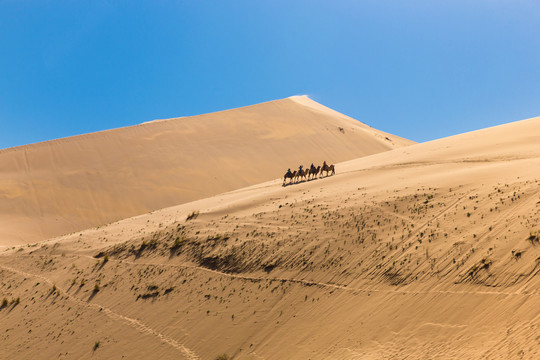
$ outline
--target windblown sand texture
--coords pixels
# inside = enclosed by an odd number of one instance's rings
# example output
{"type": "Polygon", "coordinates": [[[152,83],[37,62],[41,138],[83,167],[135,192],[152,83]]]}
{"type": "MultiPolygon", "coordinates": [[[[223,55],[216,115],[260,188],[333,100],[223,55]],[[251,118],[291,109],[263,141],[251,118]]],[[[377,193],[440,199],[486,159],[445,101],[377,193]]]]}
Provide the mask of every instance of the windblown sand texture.
{"type": "Polygon", "coordinates": [[[0,300],[6,297],[8,303],[0,309],[0,358],[186,359],[266,359],[540,359],[540,179],[540,117],[402,148],[336,164],[336,175],[283,187],[281,178],[48,240],[3,250],[0,259],[0,300]]]}
{"type": "Polygon", "coordinates": [[[308,166],[310,162],[338,162],[393,149],[413,142],[377,130],[319,104],[303,95],[247,107],[198,116],[155,121],[135,126],[67,138],[8,149],[0,150],[0,243],[14,245],[37,241],[103,224],[166,207],[180,204],[270,180],[282,175],[288,167],[308,166]]]}

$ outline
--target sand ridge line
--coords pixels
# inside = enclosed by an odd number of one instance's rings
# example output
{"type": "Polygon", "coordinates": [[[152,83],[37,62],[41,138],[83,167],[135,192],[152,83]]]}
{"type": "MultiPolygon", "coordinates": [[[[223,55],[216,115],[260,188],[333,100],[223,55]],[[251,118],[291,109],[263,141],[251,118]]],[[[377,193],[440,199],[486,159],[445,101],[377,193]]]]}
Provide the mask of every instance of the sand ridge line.
{"type": "MultiPolygon", "coordinates": [[[[117,313],[110,309],[99,304],[89,303],[69,294],[66,290],[57,286],[58,289],[62,291],[65,296],[72,301],[84,307],[94,308],[106,314],[111,318],[115,320],[120,320],[129,325],[136,328],[139,332],[156,336],[163,342],[183,352],[186,357],[191,360],[199,360],[199,358],[193,351],[177,341],[162,334],[146,325],[140,321],[117,313]]],[[[0,264],[0,268],[23,276],[38,278],[52,285],[56,285],[49,279],[43,276],[26,272],[21,270],[16,269],[0,264]]]]}

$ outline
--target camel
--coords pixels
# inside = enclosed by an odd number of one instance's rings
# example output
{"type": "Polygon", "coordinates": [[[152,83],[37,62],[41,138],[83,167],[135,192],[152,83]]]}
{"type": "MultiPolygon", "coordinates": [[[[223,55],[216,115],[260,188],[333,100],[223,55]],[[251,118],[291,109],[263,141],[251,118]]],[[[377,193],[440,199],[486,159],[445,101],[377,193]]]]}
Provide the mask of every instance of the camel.
{"type": "Polygon", "coordinates": [[[309,176],[313,177],[312,178],[312,179],[316,177],[318,175],[321,168],[321,166],[317,166],[319,167],[314,167],[312,171],[311,168],[308,175],[308,179],[309,181],[309,176]]]}
{"type": "Polygon", "coordinates": [[[283,185],[285,185],[286,181],[287,178],[291,179],[289,183],[293,183],[292,182],[296,176],[297,171],[292,171],[294,172],[289,172],[285,173],[283,181],[283,185]]]}
{"type": "Polygon", "coordinates": [[[301,171],[299,169],[296,173],[296,177],[295,178],[297,179],[302,178],[306,179],[307,174],[308,176],[309,170],[310,169],[306,169],[301,171]]]}
{"type": "Polygon", "coordinates": [[[323,165],[321,172],[321,177],[323,171],[326,171],[326,175],[327,177],[329,172],[331,172],[331,175],[334,175],[335,173],[335,169],[333,164],[331,165],[323,165]]]}

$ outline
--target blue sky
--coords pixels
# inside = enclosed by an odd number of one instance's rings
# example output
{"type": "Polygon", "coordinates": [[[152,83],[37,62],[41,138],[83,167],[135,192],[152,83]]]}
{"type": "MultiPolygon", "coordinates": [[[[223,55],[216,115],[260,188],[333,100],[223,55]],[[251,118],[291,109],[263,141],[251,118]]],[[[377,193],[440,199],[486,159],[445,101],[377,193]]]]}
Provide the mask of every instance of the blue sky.
{"type": "Polygon", "coordinates": [[[425,141],[540,115],[540,2],[512,0],[424,1],[280,1],[159,1],[48,1],[0,0],[0,148],[4,148],[73,135],[131,125],[159,118],[193,115],[228,109],[301,94],[379,129],[417,141],[425,141]]]}

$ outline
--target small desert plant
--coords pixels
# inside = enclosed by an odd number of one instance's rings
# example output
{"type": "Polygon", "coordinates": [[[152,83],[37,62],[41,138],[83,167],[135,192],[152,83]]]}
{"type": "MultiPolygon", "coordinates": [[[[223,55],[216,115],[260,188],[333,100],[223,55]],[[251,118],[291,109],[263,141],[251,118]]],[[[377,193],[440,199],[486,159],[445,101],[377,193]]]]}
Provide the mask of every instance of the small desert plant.
{"type": "Polygon", "coordinates": [[[187,221],[197,218],[199,214],[199,211],[193,211],[186,217],[186,221],[187,221]]]}
{"type": "Polygon", "coordinates": [[[8,303],[7,297],[6,299],[5,297],[2,301],[2,303],[0,307],[1,308],[7,307],[8,303]]]}
{"type": "Polygon", "coordinates": [[[186,238],[184,237],[177,237],[174,241],[174,242],[171,248],[174,249],[178,249],[186,240],[186,238]]]}
{"type": "Polygon", "coordinates": [[[93,348],[93,351],[95,351],[99,348],[100,344],[100,341],[96,341],[93,348]]]}
{"type": "Polygon", "coordinates": [[[232,359],[228,355],[224,353],[225,354],[221,354],[216,357],[215,360],[228,360],[232,359]]]}
{"type": "Polygon", "coordinates": [[[153,249],[157,247],[158,243],[158,238],[157,240],[158,235],[154,235],[154,237],[149,241],[148,246],[151,249],[153,249]]]}
{"type": "Polygon", "coordinates": [[[142,253],[148,246],[148,242],[144,240],[143,241],[140,246],[139,249],[139,253],[142,253]]]}
{"type": "Polygon", "coordinates": [[[107,255],[105,255],[103,260],[103,264],[106,264],[109,260],[109,256],[107,255]]]}
{"type": "Polygon", "coordinates": [[[99,283],[96,282],[94,287],[93,292],[96,293],[100,291],[100,287],[99,283]]]}

